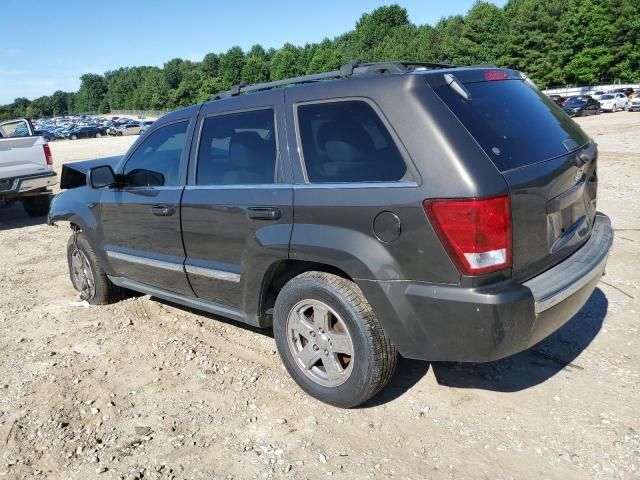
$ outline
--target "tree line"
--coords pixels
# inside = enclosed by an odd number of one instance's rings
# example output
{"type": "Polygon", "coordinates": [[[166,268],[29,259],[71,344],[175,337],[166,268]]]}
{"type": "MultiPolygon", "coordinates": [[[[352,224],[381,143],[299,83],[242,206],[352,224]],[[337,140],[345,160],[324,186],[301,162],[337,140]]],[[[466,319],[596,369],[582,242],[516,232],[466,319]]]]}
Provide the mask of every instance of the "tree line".
{"type": "Polygon", "coordinates": [[[209,53],[200,62],[173,58],[161,68],[146,66],[116,69],[102,74],[89,73],[82,75],[78,92],[58,92],[32,100],[17,98],[12,104],[0,106],[0,119],[15,117],[37,117],[78,113],[103,113],[113,110],[168,110],[204,101],[216,93],[242,81],[255,83],[332,70],[354,59],[370,62],[400,60],[447,62],[457,65],[493,64],[522,70],[541,87],[640,81],[640,0],[509,0],[503,8],[484,1],[477,1],[466,15],[456,15],[443,18],[434,25],[416,25],[410,22],[407,10],[397,5],[381,7],[362,15],[353,29],[335,38],[300,46],[288,43],[278,49],[266,49],[257,44],[246,51],[236,46],[223,53],[209,53]]]}

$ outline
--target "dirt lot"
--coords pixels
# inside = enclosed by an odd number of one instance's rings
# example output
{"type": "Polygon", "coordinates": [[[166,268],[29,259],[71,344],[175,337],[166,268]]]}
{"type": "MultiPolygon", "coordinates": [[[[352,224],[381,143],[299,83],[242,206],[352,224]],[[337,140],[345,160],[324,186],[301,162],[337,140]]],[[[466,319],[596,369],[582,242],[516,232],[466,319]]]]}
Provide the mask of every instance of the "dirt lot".
{"type": "MultiPolygon", "coordinates": [[[[403,360],[390,386],[364,408],[348,411],[328,407],[304,395],[282,369],[270,332],[259,333],[224,320],[196,314],[143,296],[110,306],[85,308],[71,305],[77,299],[66,274],[65,245],[70,232],[66,225],[51,227],[27,217],[18,205],[0,212],[0,477],[69,479],[108,478],[270,478],[315,479],[333,475],[339,478],[466,479],[640,479],[640,340],[639,335],[640,258],[640,114],[620,113],[580,119],[580,123],[600,144],[600,185],[599,208],[610,215],[617,233],[606,275],[584,309],[558,332],[527,352],[490,364],[433,364],[403,360]]],[[[84,158],[123,153],[135,137],[52,143],[56,164],[84,158]]]]}

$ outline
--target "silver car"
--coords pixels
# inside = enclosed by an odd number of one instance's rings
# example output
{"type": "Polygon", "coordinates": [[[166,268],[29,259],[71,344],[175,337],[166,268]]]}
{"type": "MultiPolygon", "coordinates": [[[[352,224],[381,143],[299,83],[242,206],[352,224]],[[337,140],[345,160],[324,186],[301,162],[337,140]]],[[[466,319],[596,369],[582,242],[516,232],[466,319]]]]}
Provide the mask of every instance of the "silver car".
{"type": "Polygon", "coordinates": [[[117,128],[116,127],[115,136],[132,135],[139,135],[144,129],[144,127],[137,123],[131,123],[129,124],[123,125],[117,128]]]}

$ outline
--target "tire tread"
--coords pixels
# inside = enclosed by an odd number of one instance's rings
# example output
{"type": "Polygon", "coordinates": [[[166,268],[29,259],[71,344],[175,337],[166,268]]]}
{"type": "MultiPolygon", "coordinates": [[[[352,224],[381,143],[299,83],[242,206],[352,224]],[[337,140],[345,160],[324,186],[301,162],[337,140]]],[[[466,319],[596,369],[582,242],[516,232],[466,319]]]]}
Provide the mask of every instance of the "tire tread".
{"type": "MultiPolygon", "coordinates": [[[[127,297],[126,290],[114,284],[109,280],[101,263],[91,246],[89,242],[83,234],[79,232],[76,239],[79,247],[84,251],[92,265],[94,272],[94,280],[96,284],[96,293],[93,299],[87,300],[90,304],[102,305],[114,303],[127,297]]],[[[69,273],[73,284],[73,278],[71,274],[71,260],[70,262],[71,249],[74,245],[74,235],[71,235],[68,241],[67,249],[68,253],[69,273]]]]}
{"type": "Polygon", "coordinates": [[[330,273],[319,271],[307,271],[295,277],[290,281],[303,280],[316,280],[328,284],[335,293],[341,296],[350,303],[363,323],[363,331],[369,340],[369,344],[373,346],[372,380],[367,391],[362,396],[357,404],[363,403],[375,395],[387,385],[395,371],[398,356],[396,348],[390,340],[378,320],[373,310],[360,288],[351,280],[330,273]]]}

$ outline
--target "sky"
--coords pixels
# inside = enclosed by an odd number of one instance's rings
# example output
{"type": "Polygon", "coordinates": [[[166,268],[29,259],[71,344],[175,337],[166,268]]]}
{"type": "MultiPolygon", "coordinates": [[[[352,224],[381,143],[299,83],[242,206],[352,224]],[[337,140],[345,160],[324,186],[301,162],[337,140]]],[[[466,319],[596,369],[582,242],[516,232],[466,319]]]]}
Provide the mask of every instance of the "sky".
{"type": "MultiPolygon", "coordinates": [[[[41,0],[0,0],[0,104],[10,103],[17,97],[35,98],[58,90],[76,91],[80,83],[79,76],[85,73],[100,73],[121,67],[148,65],[162,66],[166,61],[176,57],[200,62],[208,52],[221,53],[238,44],[246,51],[257,42],[266,48],[278,48],[287,42],[297,45],[321,41],[325,37],[332,38],[354,28],[356,22],[362,14],[382,5],[397,3],[407,9],[411,21],[416,24],[433,24],[444,16],[466,13],[476,0],[386,0],[324,0],[317,2],[294,0],[254,0],[232,1],[183,0],[179,2],[166,0],[103,1],[67,0],[60,2],[41,0]]],[[[506,0],[493,0],[496,5],[503,6],[506,0]]]]}

